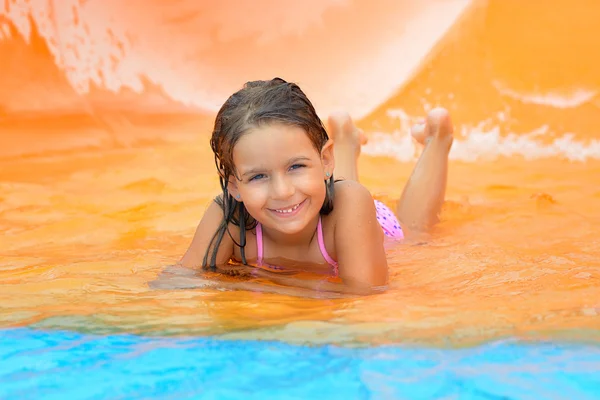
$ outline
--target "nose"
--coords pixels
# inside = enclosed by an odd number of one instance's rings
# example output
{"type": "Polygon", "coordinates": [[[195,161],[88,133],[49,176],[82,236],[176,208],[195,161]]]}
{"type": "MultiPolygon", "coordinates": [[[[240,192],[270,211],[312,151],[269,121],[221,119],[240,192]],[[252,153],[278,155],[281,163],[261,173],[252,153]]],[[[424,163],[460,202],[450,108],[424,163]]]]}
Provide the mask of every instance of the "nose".
{"type": "Polygon", "coordinates": [[[295,192],[295,188],[291,179],[285,175],[283,176],[276,176],[272,178],[271,183],[271,198],[278,200],[284,200],[290,198],[295,192]]]}

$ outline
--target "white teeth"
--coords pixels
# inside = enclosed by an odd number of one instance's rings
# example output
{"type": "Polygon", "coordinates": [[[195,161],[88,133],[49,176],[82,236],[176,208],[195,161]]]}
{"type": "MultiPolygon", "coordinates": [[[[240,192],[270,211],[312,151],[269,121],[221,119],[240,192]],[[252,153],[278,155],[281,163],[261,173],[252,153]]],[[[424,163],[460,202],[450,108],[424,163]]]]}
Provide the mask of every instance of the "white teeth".
{"type": "Polygon", "coordinates": [[[297,204],[291,208],[283,210],[273,210],[279,213],[290,213],[297,209],[299,207],[300,203],[298,204],[297,204]]]}

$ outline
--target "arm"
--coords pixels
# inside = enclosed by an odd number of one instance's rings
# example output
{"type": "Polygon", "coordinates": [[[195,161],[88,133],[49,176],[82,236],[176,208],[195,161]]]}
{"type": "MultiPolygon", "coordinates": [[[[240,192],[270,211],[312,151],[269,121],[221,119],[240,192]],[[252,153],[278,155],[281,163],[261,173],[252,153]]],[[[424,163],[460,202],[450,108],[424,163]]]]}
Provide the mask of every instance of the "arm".
{"type": "MultiPolygon", "coordinates": [[[[197,228],[192,241],[188,249],[180,261],[179,264],[185,267],[193,268],[202,266],[202,262],[205,254],[215,233],[223,220],[223,212],[220,206],[213,200],[205,212],[197,228]]],[[[230,259],[233,253],[233,242],[230,236],[226,232],[219,247],[217,254],[216,264],[221,265],[227,263],[230,259]]],[[[208,261],[210,262],[211,250],[208,261]]]]}
{"type": "Polygon", "coordinates": [[[331,282],[326,280],[307,280],[276,274],[262,270],[255,271],[255,276],[265,278],[272,282],[289,287],[300,288],[318,293],[335,293],[347,295],[368,295],[382,292],[387,288],[388,274],[388,265],[383,243],[384,235],[376,216],[376,209],[372,196],[368,190],[357,182],[353,181],[344,181],[337,184],[334,209],[335,226],[334,231],[334,239],[338,261],[339,273],[342,283],[331,282]]]}
{"type": "MultiPolygon", "coordinates": [[[[255,271],[248,275],[257,275],[258,279],[248,280],[223,280],[211,279],[204,274],[201,274],[196,271],[178,266],[167,266],[155,280],[149,283],[149,288],[160,290],[193,289],[234,290],[241,290],[265,293],[269,293],[307,298],[332,299],[349,297],[348,295],[334,291],[317,290],[320,281],[315,281],[312,286],[308,285],[302,279],[293,279],[289,278],[282,281],[278,279],[271,279],[267,275],[255,274],[255,271]]],[[[343,285],[336,285],[342,287],[343,285]]]]}
{"type": "MultiPolygon", "coordinates": [[[[252,269],[251,275],[257,278],[262,278],[281,286],[266,285],[260,281],[226,282],[209,281],[198,276],[179,276],[181,272],[174,274],[172,272],[158,280],[152,287],[165,289],[200,288],[217,288],[233,290],[244,290],[275,293],[309,297],[327,298],[348,295],[366,295],[385,291],[388,277],[387,261],[383,245],[383,234],[376,218],[375,206],[370,192],[358,183],[350,181],[340,183],[336,186],[335,223],[335,242],[337,250],[340,277],[344,283],[338,283],[321,280],[307,280],[282,276],[258,269],[252,269]]],[[[180,262],[185,267],[200,266],[207,247],[222,218],[222,210],[214,201],[207,210],[196,231],[192,244],[180,262]]],[[[229,235],[225,235],[218,252],[217,265],[227,263],[233,253],[233,242],[229,235]]]]}
{"type": "MultiPolygon", "coordinates": [[[[339,273],[342,283],[338,283],[325,280],[309,280],[288,276],[284,276],[259,269],[255,269],[252,274],[255,278],[261,278],[291,290],[297,290],[297,294],[313,292],[319,296],[346,295],[366,295],[378,293],[387,290],[388,274],[388,265],[383,243],[384,235],[376,216],[376,209],[372,196],[368,190],[357,182],[353,181],[346,181],[336,184],[336,193],[334,211],[334,238],[339,268],[339,273]]],[[[233,288],[266,292],[274,291],[281,293],[282,287],[271,287],[255,281],[247,281],[233,285],[229,288],[233,288]]]]}
{"type": "Polygon", "coordinates": [[[381,227],[376,217],[376,210],[372,196],[366,188],[354,181],[343,181],[336,186],[335,210],[336,219],[335,224],[335,244],[339,267],[339,275],[345,286],[353,292],[359,294],[366,294],[383,291],[388,281],[388,265],[383,243],[384,237],[381,227]]]}

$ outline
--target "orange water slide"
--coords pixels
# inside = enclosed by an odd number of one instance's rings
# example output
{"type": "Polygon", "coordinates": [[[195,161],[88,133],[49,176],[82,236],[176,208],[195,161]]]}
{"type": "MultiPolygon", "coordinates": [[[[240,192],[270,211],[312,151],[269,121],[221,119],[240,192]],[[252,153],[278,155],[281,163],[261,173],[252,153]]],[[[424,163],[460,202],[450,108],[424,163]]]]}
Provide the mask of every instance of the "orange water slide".
{"type": "Polygon", "coordinates": [[[369,1],[282,3],[265,0],[252,3],[229,1],[209,5],[195,2],[134,1],[10,0],[0,10],[0,121],[2,154],[16,154],[82,146],[94,146],[135,141],[147,123],[183,124],[190,134],[209,127],[211,115],[223,100],[246,80],[268,78],[277,75],[301,83],[323,114],[338,107],[348,109],[370,130],[392,131],[398,124],[389,112],[399,108],[415,116],[431,105],[441,104],[451,109],[458,123],[475,125],[484,121],[501,126],[506,132],[526,133],[544,126],[547,138],[570,132],[581,138],[597,137],[599,75],[595,67],[600,41],[596,26],[600,16],[600,5],[592,0],[555,0],[550,7],[545,1],[490,0],[369,1]],[[85,128],[86,134],[72,132],[85,128]]]}
{"type": "Polygon", "coordinates": [[[491,0],[475,2],[432,51],[417,73],[393,96],[379,106],[366,120],[372,128],[388,131],[397,123],[386,115],[390,109],[402,108],[410,114],[417,115],[428,105],[443,105],[450,108],[456,120],[464,124],[476,125],[484,121],[501,126],[503,132],[527,133],[543,127],[544,139],[549,140],[566,133],[573,133],[576,138],[599,138],[600,76],[597,71],[600,43],[598,32],[598,21],[600,17],[600,3],[586,0],[571,1],[559,0],[551,2],[537,1],[491,0]]]}

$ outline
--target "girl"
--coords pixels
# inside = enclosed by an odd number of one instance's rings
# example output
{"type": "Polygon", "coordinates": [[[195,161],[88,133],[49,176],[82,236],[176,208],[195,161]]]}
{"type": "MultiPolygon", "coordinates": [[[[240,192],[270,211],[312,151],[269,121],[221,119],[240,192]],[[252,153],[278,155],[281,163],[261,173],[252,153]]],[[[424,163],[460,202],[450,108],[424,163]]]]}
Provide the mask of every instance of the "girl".
{"type": "MultiPolygon", "coordinates": [[[[249,82],[228,99],[217,114],[211,141],[222,192],[208,208],[200,222],[190,246],[180,262],[185,269],[167,271],[174,277],[183,277],[200,267],[216,271],[266,277],[275,282],[339,293],[365,294],[385,289],[388,278],[388,268],[383,239],[401,240],[406,233],[428,230],[436,221],[443,201],[446,183],[448,154],[452,141],[452,127],[448,114],[441,108],[430,112],[426,122],[413,130],[413,136],[426,146],[399,201],[396,215],[384,205],[374,200],[368,190],[358,182],[357,159],[365,139],[346,114],[334,114],[329,119],[330,138],[310,101],[297,85],[276,77],[274,80],[249,82]],[[306,272],[334,279],[305,280],[289,279],[289,273],[306,272]]],[[[198,282],[173,284],[173,279],[170,286],[184,287],[199,286],[198,282]]],[[[251,288],[240,281],[234,288],[251,288]]]]}

